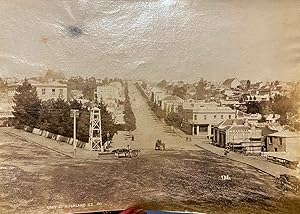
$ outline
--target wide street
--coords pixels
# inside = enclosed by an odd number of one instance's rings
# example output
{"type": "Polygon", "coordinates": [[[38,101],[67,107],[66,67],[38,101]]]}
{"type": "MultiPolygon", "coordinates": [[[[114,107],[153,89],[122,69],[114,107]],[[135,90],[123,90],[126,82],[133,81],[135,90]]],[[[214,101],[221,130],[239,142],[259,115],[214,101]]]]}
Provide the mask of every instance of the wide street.
{"type": "MultiPolygon", "coordinates": [[[[0,213],[61,213],[115,209],[120,209],[137,204],[146,209],[177,210],[184,210],[213,213],[299,213],[300,207],[299,197],[288,192],[286,193],[280,190],[274,178],[247,165],[211,153],[194,146],[194,142],[187,142],[182,138],[171,132],[168,127],[157,121],[147,106],[145,101],[134,86],[130,85],[130,96],[138,127],[134,132],[135,140],[125,139],[125,135],[120,133],[116,137],[113,147],[125,147],[129,143],[131,147],[141,149],[142,153],[139,159],[119,158],[109,155],[104,155],[96,159],[74,158],[37,145],[31,142],[42,144],[43,137],[35,135],[27,140],[31,134],[23,131],[16,132],[24,138],[9,134],[6,128],[0,128],[0,213]],[[167,147],[167,151],[154,151],[154,144],[157,138],[161,138],[167,147]]],[[[55,141],[47,139],[48,145],[55,141]]]]}
{"type": "Polygon", "coordinates": [[[149,107],[145,99],[133,84],[129,84],[129,95],[132,109],[136,118],[136,130],[132,132],[134,136],[134,141],[131,141],[130,137],[123,132],[119,135],[115,137],[116,144],[112,145],[117,148],[126,147],[126,144],[131,146],[132,148],[136,148],[144,150],[153,150],[155,143],[157,139],[161,139],[166,145],[166,150],[199,150],[199,147],[197,147],[191,142],[187,142],[185,138],[179,136],[171,131],[170,127],[162,123],[154,114],[149,107]]]}

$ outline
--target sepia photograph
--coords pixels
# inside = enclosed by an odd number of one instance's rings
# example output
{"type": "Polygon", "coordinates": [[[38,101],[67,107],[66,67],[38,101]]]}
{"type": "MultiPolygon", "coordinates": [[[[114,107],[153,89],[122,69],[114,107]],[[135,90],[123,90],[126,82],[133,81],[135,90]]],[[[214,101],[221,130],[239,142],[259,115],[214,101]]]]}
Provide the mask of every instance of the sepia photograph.
{"type": "Polygon", "coordinates": [[[300,214],[300,0],[56,0],[0,0],[0,214],[189,214],[300,214]]]}

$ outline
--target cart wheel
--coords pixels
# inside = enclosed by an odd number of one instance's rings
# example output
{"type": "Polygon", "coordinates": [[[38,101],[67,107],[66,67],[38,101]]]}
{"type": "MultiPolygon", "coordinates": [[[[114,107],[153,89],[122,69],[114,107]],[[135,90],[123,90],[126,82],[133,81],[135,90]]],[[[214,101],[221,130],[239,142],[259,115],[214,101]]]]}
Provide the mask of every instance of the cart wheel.
{"type": "Polygon", "coordinates": [[[138,151],[134,150],[130,152],[130,157],[133,158],[138,158],[139,156],[139,155],[138,151]]]}
{"type": "Polygon", "coordinates": [[[280,176],[278,179],[280,189],[284,191],[288,190],[287,189],[287,179],[284,177],[280,176]]]}

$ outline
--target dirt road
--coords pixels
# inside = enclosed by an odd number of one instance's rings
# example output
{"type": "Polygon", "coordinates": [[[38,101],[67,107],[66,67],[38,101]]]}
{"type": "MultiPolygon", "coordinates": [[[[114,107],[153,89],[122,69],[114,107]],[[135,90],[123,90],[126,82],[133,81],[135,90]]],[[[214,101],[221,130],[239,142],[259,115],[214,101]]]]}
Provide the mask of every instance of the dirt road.
{"type": "Polygon", "coordinates": [[[64,213],[73,211],[113,209],[124,208],[133,204],[143,204],[145,208],[151,209],[186,210],[213,213],[251,213],[295,213],[300,207],[299,203],[281,192],[276,186],[273,178],[244,165],[236,163],[204,151],[159,151],[142,155],[139,159],[119,159],[112,156],[105,156],[96,161],[76,160],[36,146],[0,132],[0,213],[64,213]],[[222,180],[221,175],[228,175],[232,180],[222,180]]]}

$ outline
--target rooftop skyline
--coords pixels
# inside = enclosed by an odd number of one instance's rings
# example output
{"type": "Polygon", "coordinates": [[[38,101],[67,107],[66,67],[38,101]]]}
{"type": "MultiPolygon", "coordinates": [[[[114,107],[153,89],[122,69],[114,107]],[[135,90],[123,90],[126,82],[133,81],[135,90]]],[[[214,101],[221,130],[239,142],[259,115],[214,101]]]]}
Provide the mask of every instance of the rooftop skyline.
{"type": "Polygon", "coordinates": [[[51,1],[33,0],[26,0],[26,4],[21,0],[7,1],[1,0],[0,17],[1,30],[0,43],[0,77],[15,76],[20,78],[34,76],[48,69],[63,71],[67,77],[80,75],[101,78],[106,77],[141,78],[151,80],[195,80],[201,78],[218,81],[233,77],[254,81],[267,80],[300,80],[300,61],[299,57],[300,43],[300,2],[296,0],[277,1],[267,0],[242,1],[238,0],[227,1],[223,0],[208,1],[180,0],[132,1],[106,1],[89,0],[67,1],[55,0],[51,1]]]}

